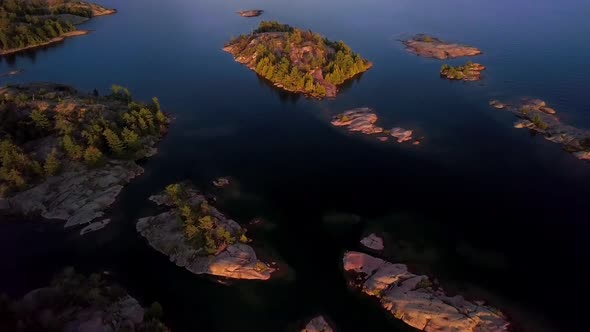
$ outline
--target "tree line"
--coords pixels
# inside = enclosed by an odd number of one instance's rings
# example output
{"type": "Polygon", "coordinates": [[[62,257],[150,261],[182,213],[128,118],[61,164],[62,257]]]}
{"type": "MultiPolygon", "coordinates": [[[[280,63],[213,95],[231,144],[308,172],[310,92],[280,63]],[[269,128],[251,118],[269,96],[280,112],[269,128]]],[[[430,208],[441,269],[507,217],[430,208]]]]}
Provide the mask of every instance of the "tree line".
{"type": "MultiPolygon", "coordinates": [[[[68,32],[77,30],[70,22],[61,21],[53,15],[60,14],[69,14],[86,17],[92,16],[91,10],[83,7],[59,5],[63,2],[57,1],[50,7],[46,1],[42,0],[18,1],[20,0],[3,0],[0,4],[0,49],[5,50],[35,46],[45,43],[68,32]]],[[[67,4],[64,0],[63,4],[67,4]]]]}
{"type": "Polygon", "coordinates": [[[29,184],[38,182],[46,177],[57,175],[62,170],[63,158],[82,163],[90,167],[101,167],[109,158],[134,160],[145,155],[144,149],[152,143],[153,137],[157,137],[166,130],[168,119],[161,110],[158,99],[154,97],[149,105],[133,101],[127,89],[115,85],[112,89],[112,93],[104,99],[106,106],[115,107],[107,100],[115,100],[124,108],[116,110],[105,109],[103,105],[91,106],[103,100],[97,97],[70,100],[75,103],[84,103],[71,112],[59,111],[54,110],[62,102],[58,99],[53,109],[39,109],[34,99],[41,100],[45,98],[43,94],[35,95],[18,94],[14,96],[7,94],[0,96],[0,113],[5,121],[0,123],[0,196],[6,196],[14,192],[26,189],[29,184]],[[27,142],[48,137],[55,137],[58,143],[44,156],[29,154],[20,147],[27,142]],[[29,114],[26,118],[18,117],[24,112],[29,114]],[[20,128],[29,128],[24,133],[20,128]]]}

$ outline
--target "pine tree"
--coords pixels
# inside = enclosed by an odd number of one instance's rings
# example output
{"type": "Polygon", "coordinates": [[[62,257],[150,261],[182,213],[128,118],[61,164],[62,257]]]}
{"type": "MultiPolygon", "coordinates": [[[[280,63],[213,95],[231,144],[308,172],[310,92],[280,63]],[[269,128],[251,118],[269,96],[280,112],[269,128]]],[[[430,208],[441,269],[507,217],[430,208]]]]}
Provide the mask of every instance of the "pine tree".
{"type": "Polygon", "coordinates": [[[158,110],[156,113],[156,119],[158,123],[162,125],[162,124],[166,124],[168,121],[167,117],[164,114],[161,110],[158,110]]]}
{"type": "Polygon", "coordinates": [[[123,140],[127,148],[131,151],[136,151],[139,147],[139,135],[132,130],[128,129],[130,128],[125,127],[122,132],[122,134],[123,140]]]}
{"type": "Polygon", "coordinates": [[[31,112],[30,117],[37,128],[43,129],[47,129],[51,127],[50,121],[48,119],[46,115],[42,112],[36,109],[35,109],[31,112]]]}
{"type": "Polygon", "coordinates": [[[108,128],[104,130],[103,134],[106,140],[108,145],[111,150],[115,155],[120,156],[124,153],[125,146],[123,142],[122,142],[117,134],[110,129],[108,128]]]}
{"type": "Polygon", "coordinates": [[[94,146],[90,146],[85,150],[84,155],[84,160],[86,164],[93,167],[99,165],[103,159],[103,155],[101,151],[94,146]]]}
{"type": "Polygon", "coordinates": [[[159,99],[157,97],[153,97],[152,100],[152,104],[154,112],[160,111],[160,110],[161,104],[160,106],[159,99]]]}
{"type": "Polygon", "coordinates": [[[65,151],[69,158],[73,160],[80,160],[82,157],[82,148],[81,146],[76,144],[74,140],[69,135],[65,135],[62,139],[62,144],[65,151]]]}
{"type": "Polygon", "coordinates": [[[53,149],[47,156],[44,163],[43,167],[47,176],[52,176],[56,175],[59,171],[60,167],[60,163],[58,159],[57,158],[57,153],[56,149],[53,149]]]}

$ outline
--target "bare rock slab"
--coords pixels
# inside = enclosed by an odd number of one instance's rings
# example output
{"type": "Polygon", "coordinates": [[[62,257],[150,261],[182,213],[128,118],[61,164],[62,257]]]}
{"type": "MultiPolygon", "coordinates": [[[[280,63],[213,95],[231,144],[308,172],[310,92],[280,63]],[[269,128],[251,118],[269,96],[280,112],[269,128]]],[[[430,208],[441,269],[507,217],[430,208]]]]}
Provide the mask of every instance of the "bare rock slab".
{"type": "Polygon", "coordinates": [[[557,111],[553,108],[549,107],[545,101],[538,99],[528,99],[515,106],[510,106],[494,100],[490,102],[490,106],[499,109],[505,109],[515,114],[519,119],[514,125],[515,128],[522,129],[528,129],[542,134],[544,138],[552,142],[562,145],[565,150],[572,153],[577,158],[583,160],[590,160],[590,130],[578,128],[567,124],[562,123],[557,115],[557,111]]]}
{"type": "Polygon", "coordinates": [[[323,316],[317,316],[310,321],[302,331],[303,332],[331,332],[335,331],[332,328],[323,316]]]}
{"type": "Polygon", "coordinates": [[[501,312],[489,306],[476,302],[469,301],[460,296],[447,296],[442,288],[435,289],[428,276],[414,274],[408,271],[407,265],[401,264],[394,264],[360,252],[348,252],[344,254],[343,263],[344,270],[357,274],[361,279],[361,283],[357,286],[365,293],[379,298],[382,306],[394,316],[409,325],[422,331],[430,332],[449,331],[476,332],[499,332],[508,331],[509,323],[501,312]]]}
{"type": "Polygon", "coordinates": [[[413,53],[419,56],[434,58],[439,59],[444,59],[478,55],[482,53],[480,50],[474,47],[453,43],[448,43],[437,38],[422,34],[419,34],[403,42],[409,52],[413,53]]]}
{"type": "Polygon", "coordinates": [[[375,250],[380,251],[384,249],[383,239],[372,232],[371,234],[361,240],[360,243],[367,248],[375,250]]]}
{"type": "Polygon", "coordinates": [[[254,10],[245,10],[236,12],[239,13],[237,14],[243,17],[255,17],[260,16],[264,11],[262,10],[256,9],[254,10]]]}
{"type": "Polygon", "coordinates": [[[84,167],[76,167],[57,176],[51,177],[37,186],[19,193],[8,199],[11,209],[25,215],[34,215],[38,214],[47,219],[54,219],[66,221],[65,227],[69,227],[84,224],[104,215],[104,211],[114,203],[118,195],[127,183],[137,176],[143,173],[143,169],[133,162],[113,161],[103,167],[89,170],[84,167]]]}

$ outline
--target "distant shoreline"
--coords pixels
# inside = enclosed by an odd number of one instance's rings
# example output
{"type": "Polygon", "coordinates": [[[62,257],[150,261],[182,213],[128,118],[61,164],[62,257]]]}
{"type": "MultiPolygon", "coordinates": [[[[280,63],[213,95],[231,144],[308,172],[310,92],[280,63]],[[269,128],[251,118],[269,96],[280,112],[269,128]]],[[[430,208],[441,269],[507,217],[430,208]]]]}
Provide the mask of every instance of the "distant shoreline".
{"type": "Polygon", "coordinates": [[[67,38],[79,36],[87,34],[91,32],[87,30],[76,30],[69,32],[65,33],[46,42],[40,44],[28,46],[21,48],[16,48],[5,50],[0,52],[0,56],[8,55],[18,53],[23,51],[42,47],[57,43],[62,41],[67,38]]]}

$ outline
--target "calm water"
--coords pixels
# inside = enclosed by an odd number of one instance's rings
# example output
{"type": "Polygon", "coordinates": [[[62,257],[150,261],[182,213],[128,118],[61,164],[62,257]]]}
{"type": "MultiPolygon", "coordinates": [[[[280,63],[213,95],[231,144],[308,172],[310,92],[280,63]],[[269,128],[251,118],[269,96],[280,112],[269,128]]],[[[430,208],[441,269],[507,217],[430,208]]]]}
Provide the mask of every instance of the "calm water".
{"type": "MultiPolygon", "coordinates": [[[[113,210],[116,221],[106,230],[81,238],[57,225],[41,225],[20,220],[0,222],[0,290],[15,295],[47,283],[51,274],[69,264],[85,272],[107,270],[144,304],[158,299],[165,307],[167,323],[176,331],[282,331],[298,327],[298,323],[320,313],[327,315],[340,331],[403,331],[410,330],[384,313],[376,302],[348,290],[340,267],[343,250],[355,249],[363,231],[373,228],[386,231],[397,245],[389,254],[421,270],[437,275],[448,287],[485,296],[516,318],[528,331],[553,326],[555,330],[573,330],[584,320],[585,311],[568,302],[590,295],[585,268],[589,255],[587,222],[590,192],[590,164],[578,161],[554,144],[512,127],[513,115],[487,107],[490,98],[513,100],[526,96],[542,98],[557,109],[563,121],[590,129],[588,43],[590,4],[586,1],[365,0],[235,1],[195,0],[102,0],[102,4],[119,9],[118,15],[96,19],[83,26],[95,32],[34,53],[1,60],[0,73],[18,68],[26,70],[20,76],[0,78],[0,82],[59,81],[88,91],[97,88],[105,93],[113,82],[128,87],[138,99],[158,96],[164,108],[177,118],[157,157],[145,163],[146,174],[128,187],[113,210]],[[266,217],[268,225],[250,231],[262,253],[289,265],[289,277],[269,282],[234,282],[231,287],[183,271],[152,250],[135,234],[134,220],[151,212],[147,197],[171,182],[189,178],[204,189],[214,176],[232,175],[240,186],[222,202],[227,213],[243,223],[256,216],[266,217]],[[335,100],[318,102],[280,93],[220,50],[229,38],[252,30],[261,19],[275,19],[344,41],[374,63],[374,68],[344,88],[335,100]],[[416,57],[406,52],[398,39],[421,32],[479,47],[485,53],[475,59],[488,67],[482,82],[466,84],[441,80],[437,74],[441,61],[416,57]],[[384,127],[407,126],[425,138],[421,146],[402,145],[344,133],[329,126],[329,116],[361,105],[375,108],[384,127]],[[322,215],[330,210],[362,214],[364,222],[354,226],[322,224],[322,215]],[[251,7],[267,10],[261,18],[243,19],[233,12],[251,7]],[[407,247],[415,249],[413,255],[404,254],[407,247]]],[[[456,65],[466,59],[449,61],[456,65]]]]}

